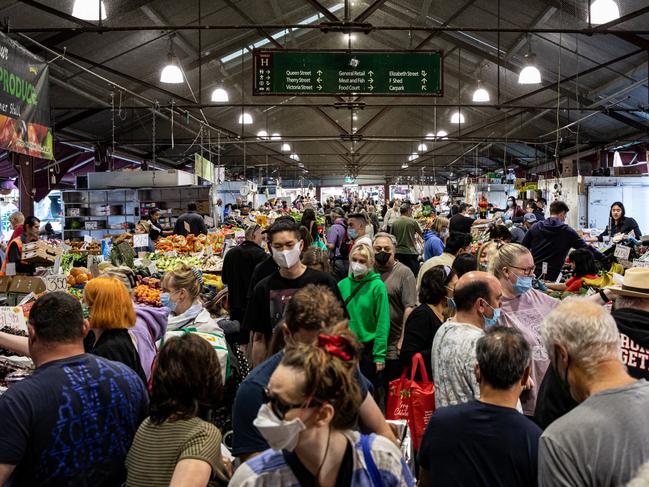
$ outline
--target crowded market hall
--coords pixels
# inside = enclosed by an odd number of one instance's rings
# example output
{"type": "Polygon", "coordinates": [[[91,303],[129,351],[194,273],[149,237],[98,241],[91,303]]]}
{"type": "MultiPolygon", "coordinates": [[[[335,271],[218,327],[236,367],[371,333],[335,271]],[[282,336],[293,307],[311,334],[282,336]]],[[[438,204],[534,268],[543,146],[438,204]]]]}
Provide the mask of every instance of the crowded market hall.
{"type": "Polygon", "coordinates": [[[649,487],[649,29],[649,0],[0,0],[0,485],[22,487],[430,487],[649,487]]]}

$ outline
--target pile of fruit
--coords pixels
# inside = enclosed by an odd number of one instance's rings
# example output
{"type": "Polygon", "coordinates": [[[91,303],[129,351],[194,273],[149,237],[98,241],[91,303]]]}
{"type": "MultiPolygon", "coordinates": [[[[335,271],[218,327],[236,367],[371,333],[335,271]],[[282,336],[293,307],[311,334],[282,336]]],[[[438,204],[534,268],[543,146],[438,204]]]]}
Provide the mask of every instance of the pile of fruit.
{"type": "Polygon", "coordinates": [[[198,267],[205,271],[212,272],[221,272],[223,268],[223,258],[216,255],[212,255],[204,258],[202,262],[198,267]]]}
{"type": "Polygon", "coordinates": [[[193,268],[201,268],[202,263],[202,259],[200,257],[188,256],[182,256],[170,257],[162,255],[155,260],[156,266],[158,270],[166,272],[174,269],[181,264],[185,264],[193,268]]]}
{"type": "Polygon", "coordinates": [[[203,282],[205,286],[210,286],[215,288],[217,292],[222,290],[224,287],[221,276],[205,273],[203,275],[203,282]]]}
{"type": "Polygon", "coordinates": [[[136,302],[150,306],[161,307],[160,296],[161,293],[160,288],[160,280],[155,278],[138,276],[138,284],[134,289],[134,294],[136,302]]]}
{"type": "Polygon", "coordinates": [[[70,270],[69,275],[67,279],[68,285],[70,287],[80,286],[84,286],[88,281],[92,279],[92,275],[87,268],[79,267],[75,267],[70,270]]]}
{"type": "Polygon", "coordinates": [[[155,249],[159,253],[175,252],[179,255],[193,254],[202,252],[218,254],[222,253],[224,241],[228,232],[233,238],[235,229],[231,228],[225,228],[222,232],[212,233],[205,235],[200,235],[196,236],[192,234],[186,236],[176,235],[160,238],[156,243],[155,249]]]}

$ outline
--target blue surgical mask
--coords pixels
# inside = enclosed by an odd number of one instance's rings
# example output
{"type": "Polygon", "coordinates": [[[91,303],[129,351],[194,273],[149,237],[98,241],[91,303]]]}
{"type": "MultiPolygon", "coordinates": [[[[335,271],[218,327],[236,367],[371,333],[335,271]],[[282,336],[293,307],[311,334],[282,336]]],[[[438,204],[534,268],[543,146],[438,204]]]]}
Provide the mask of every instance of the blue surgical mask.
{"type": "Polygon", "coordinates": [[[494,308],[485,301],[485,302],[493,311],[493,317],[489,318],[483,315],[485,330],[487,330],[495,325],[500,316],[501,312],[501,308],[494,308]]]}
{"type": "Polygon", "coordinates": [[[163,306],[167,308],[172,312],[174,312],[177,304],[170,299],[170,293],[161,293],[160,297],[160,301],[163,306]]]}
{"type": "Polygon", "coordinates": [[[357,230],[353,229],[349,228],[351,229],[348,229],[348,235],[350,239],[354,240],[358,237],[358,233],[357,230]]]}
{"type": "Polygon", "coordinates": [[[513,291],[518,295],[523,294],[531,289],[533,285],[533,276],[517,276],[516,283],[513,284],[513,291]]]}

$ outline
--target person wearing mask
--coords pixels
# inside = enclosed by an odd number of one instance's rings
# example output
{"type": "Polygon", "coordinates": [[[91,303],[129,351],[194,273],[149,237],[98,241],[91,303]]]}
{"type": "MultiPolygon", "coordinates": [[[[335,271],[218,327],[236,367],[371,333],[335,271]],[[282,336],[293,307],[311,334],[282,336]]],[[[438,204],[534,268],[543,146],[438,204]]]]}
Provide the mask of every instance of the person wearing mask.
{"type": "Polygon", "coordinates": [[[243,323],[248,301],[248,292],[252,275],[257,265],[268,256],[261,246],[264,238],[261,225],[253,223],[245,231],[245,240],[239,245],[228,250],[223,261],[222,280],[228,287],[228,298],[230,310],[230,319],[243,323]]]}
{"type": "Polygon", "coordinates": [[[524,209],[518,206],[515,196],[509,196],[507,199],[507,209],[505,212],[504,216],[507,220],[511,220],[517,218],[523,217],[525,213],[524,209]]]}
{"type": "Polygon", "coordinates": [[[462,277],[466,273],[478,270],[477,257],[469,253],[462,253],[455,258],[453,262],[452,269],[454,271],[458,278],[462,277]]]}
{"type": "Polygon", "coordinates": [[[518,397],[524,389],[529,378],[532,352],[526,340],[516,329],[496,325],[486,332],[477,342],[475,375],[480,389],[480,399],[436,410],[426,428],[418,456],[420,468],[419,487],[428,487],[433,485],[456,486],[533,486],[537,484],[538,441],[543,431],[531,421],[520,414],[517,410],[518,397]]]}
{"type": "Polygon", "coordinates": [[[535,265],[535,275],[550,281],[555,281],[559,275],[561,269],[570,250],[584,248],[589,249],[597,259],[605,259],[603,255],[589,245],[579,236],[575,230],[565,223],[566,216],[569,209],[565,202],[555,201],[550,206],[550,217],[535,224],[525,235],[522,244],[531,251],[535,265]],[[547,273],[543,273],[543,263],[547,264],[547,273]]]}
{"type": "Polygon", "coordinates": [[[9,217],[9,221],[10,225],[13,230],[13,232],[9,240],[9,242],[21,236],[24,230],[24,225],[25,219],[24,214],[18,211],[13,213],[9,217]]]}
{"type": "Polygon", "coordinates": [[[304,210],[300,223],[300,225],[306,228],[308,233],[311,237],[312,242],[317,242],[320,238],[318,231],[318,225],[316,221],[316,216],[315,212],[312,208],[308,208],[304,210]]]}
{"type": "Polygon", "coordinates": [[[195,203],[189,203],[187,212],[179,216],[176,222],[173,233],[177,235],[187,236],[188,234],[192,234],[196,236],[200,234],[207,234],[207,229],[203,218],[197,211],[197,207],[195,203]]]}
{"type": "Polygon", "coordinates": [[[356,213],[348,216],[347,223],[347,233],[351,241],[351,245],[353,246],[359,243],[364,243],[369,246],[372,246],[372,240],[366,232],[368,223],[365,216],[361,213],[356,213]]]}
{"type": "Polygon", "coordinates": [[[22,233],[17,237],[13,239],[8,243],[6,251],[6,257],[3,261],[1,275],[7,275],[7,265],[11,263],[14,267],[15,274],[19,274],[33,276],[36,270],[35,265],[22,260],[22,252],[24,244],[39,240],[40,224],[40,220],[34,216],[29,216],[24,221],[22,233]]]}
{"type": "Polygon", "coordinates": [[[476,219],[468,215],[472,207],[466,203],[461,203],[458,209],[458,213],[452,216],[449,221],[449,229],[451,233],[456,232],[470,234],[472,226],[475,224],[482,224],[489,223],[491,220],[481,219],[476,219]]]}
{"type": "MultiPolygon", "coordinates": [[[[326,328],[332,327],[344,319],[342,304],[329,288],[310,284],[296,292],[286,306],[284,323],[277,325],[283,335],[286,350],[299,344],[311,344],[316,341],[318,335],[326,328]]],[[[237,391],[233,409],[233,453],[243,461],[269,448],[267,442],[253,423],[261,406],[264,402],[264,397],[270,378],[286,353],[282,350],[269,358],[250,372],[237,391]]],[[[364,430],[373,432],[396,442],[395,437],[368,389],[370,384],[357,370],[353,377],[360,387],[362,401],[359,413],[359,422],[364,430]]]]}
{"type": "Polygon", "coordinates": [[[542,334],[548,352],[562,384],[580,405],[555,421],[544,431],[539,444],[539,487],[563,485],[625,485],[649,458],[649,422],[643,420],[649,407],[649,383],[630,376],[621,360],[620,335],[614,319],[606,309],[583,298],[574,298],[563,302],[548,315],[544,323],[542,334]]]}
{"type": "Polygon", "coordinates": [[[221,433],[218,428],[208,421],[210,411],[217,408],[223,400],[223,386],[219,379],[222,373],[219,362],[209,343],[196,335],[186,334],[180,337],[173,337],[163,345],[156,359],[156,367],[152,378],[150,414],[142,423],[138,429],[126,459],[127,479],[126,484],[130,487],[165,487],[171,485],[199,487],[227,486],[229,476],[221,456],[221,433]]]}
{"type": "Polygon", "coordinates": [[[254,424],[271,448],[248,460],[236,470],[230,484],[242,487],[286,487],[300,485],[346,485],[357,487],[375,484],[374,475],[379,475],[380,484],[386,487],[414,486],[414,481],[399,449],[388,439],[374,434],[362,435],[352,430],[358,419],[362,401],[359,383],[354,379],[359,353],[358,345],[344,324],[327,334],[319,334],[314,344],[299,344],[286,350],[270,378],[266,392],[265,404],[260,407],[254,424]]]}
{"type": "Polygon", "coordinates": [[[598,275],[598,271],[597,266],[592,254],[587,249],[579,249],[571,252],[568,257],[572,270],[572,277],[564,283],[558,283],[546,282],[545,284],[548,289],[564,292],[578,293],[584,284],[583,279],[597,279],[598,275]]]}
{"type": "Polygon", "coordinates": [[[642,236],[640,229],[636,220],[625,215],[625,208],[622,202],[613,202],[610,209],[609,222],[603,233],[599,235],[596,240],[602,242],[606,236],[611,238],[618,234],[628,234],[632,232],[634,238],[639,240],[642,236]]]}
{"type": "Polygon", "coordinates": [[[525,207],[525,215],[532,214],[535,216],[534,222],[544,220],[545,218],[543,210],[539,208],[534,200],[528,200],[525,207]]]}
{"type": "Polygon", "coordinates": [[[456,309],[456,315],[444,323],[435,334],[431,351],[431,365],[435,387],[435,402],[437,408],[469,402],[474,399],[479,399],[479,385],[474,373],[476,358],[476,343],[484,335],[484,331],[495,325],[500,315],[502,291],[499,281],[492,275],[479,271],[466,274],[458,280],[453,293],[456,309]]]}
{"type": "Polygon", "coordinates": [[[422,230],[417,221],[412,218],[412,208],[411,204],[406,202],[401,205],[400,210],[401,216],[392,223],[391,228],[391,234],[395,236],[397,243],[396,259],[410,268],[416,277],[419,271],[419,252],[416,245],[417,235],[423,242],[423,235],[422,230]]]}
{"type": "Polygon", "coordinates": [[[349,249],[348,230],[344,215],[344,211],[338,207],[330,214],[334,221],[327,234],[327,246],[330,252],[332,265],[332,275],[338,280],[345,278],[348,272],[349,262],[348,257],[349,249]]]}
{"type": "Polygon", "coordinates": [[[373,248],[361,242],[353,247],[350,254],[350,275],[337,283],[349,316],[349,327],[363,346],[363,351],[360,362],[361,371],[374,386],[375,398],[382,397],[382,388],[381,373],[384,369],[387,352],[388,339],[390,328],[390,311],[386,288],[379,274],[373,271],[375,257],[373,248]]]}
{"type": "Polygon", "coordinates": [[[519,244],[505,244],[498,247],[491,263],[490,271],[499,281],[503,292],[500,316],[498,320],[499,325],[512,327],[518,329],[525,337],[533,351],[533,358],[530,377],[535,387],[525,391],[521,398],[524,415],[534,416],[537,399],[537,387],[541,384],[550,362],[541,335],[544,317],[559,304],[559,300],[533,288],[534,270],[534,261],[529,250],[519,244]]]}
{"type": "Polygon", "coordinates": [[[531,212],[527,212],[523,217],[523,221],[520,223],[515,223],[509,230],[511,233],[511,243],[517,243],[522,244],[524,238],[528,230],[537,222],[537,218],[535,214],[531,212]]]}
{"type": "Polygon", "coordinates": [[[444,217],[437,217],[434,221],[430,232],[425,236],[424,251],[424,262],[430,259],[430,258],[440,256],[444,251],[444,243],[450,234],[449,229],[449,220],[444,217]]]}
{"type": "Polygon", "coordinates": [[[84,352],[83,338],[88,331],[88,322],[84,320],[81,305],[75,297],[64,292],[51,292],[40,297],[31,308],[28,324],[27,354],[31,356],[36,368],[32,375],[13,385],[0,397],[0,484],[21,486],[100,485],[113,486],[122,485],[126,478],[124,462],[139,424],[145,418],[148,404],[148,395],[144,384],[133,370],[123,364],[84,352]]]}
{"type": "Polygon", "coordinates": [[[547,202],[545,198],[539,197],[536,201],[536,211],[534,211],[537,217],[537,221],[541,221],[545,219],[545,211],[547,204],[547,202]]]}
{"type": "Polygon", "coordinates": [[[390,327],[387,348],[384,376],[386,391],[390,381],[400,376],[402,369],[399,359],[399,350],[402,340],[404,323],[417,304],[416,285],[416,280],[410,269],[395,259],[396,241],[393,235],[381,231],[374,238],[373,247],[375,258],[374,270],[379,273],[387,291],[390,314],[390,327]]]}
{"type": "Polygon", "coordinates": [[[422,266],[421,271],[417,279],[417,289],[419,290],[421,286],[421,277],[425,272],[435,266],[442,265],[452,266],[456,257],[466,252],[470,248],[471,242],[470,235],[454,232],[447,239],[444,251],[440,256],[434,257],[426,261],[422,266]]]}
{"type": "Polygon", "coordinates": [[[273,224],[267,231],[267,235],[273,258],[280,269],[261,281],[254,288],[244,319],[243,334],[253,333],[252,356],[253,367],[259,364],[267,358],[268,344],[273,334],[273,330],[282,318],[286,304],[297,290],[309,284],[319,284],[329,287],[336,295],[340,296],[336,283],[332,276],[306,267],[300,260],[303,249],[303,243],[300,236],[299,226],[293,221],[283,220],[273,224]]]}
{"type": "Polygon", "coordinates": [[[431,350],[434,338],[438,330],[446,319],[454,315],[455,311],[455,305],[453,299],[453,292],[458,280],[455,272],[449,266],[434,266],[423,274],[419,296],[420,305],[416,307],[408,317],[404,325],[399,357],[402,368],[411,366],[413,355],[421,352],[429,378],[433,377],[431,366],[431,350]]]}

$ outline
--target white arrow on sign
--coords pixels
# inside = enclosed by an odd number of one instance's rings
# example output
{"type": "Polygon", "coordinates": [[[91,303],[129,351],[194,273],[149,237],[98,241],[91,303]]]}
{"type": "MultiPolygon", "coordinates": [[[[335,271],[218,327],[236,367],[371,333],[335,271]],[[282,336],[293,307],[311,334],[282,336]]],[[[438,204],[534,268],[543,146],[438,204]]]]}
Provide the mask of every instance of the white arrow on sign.
{"type": "Polygon", "coordinates": [[[427,87],[425,85],[421,87],[422,92],[423,91],[427,91],[427,87]]]}
{"type": "Polygon", "coordinates": [[[371,84],[371,82],[372,84],[374,80],[372,79],[374,78],[369,78],[368,82],[371,84]]]}
{"type": "Polygon", "coordinates": [[[319,76],[323,73],[322,72],[321,70],[318,70],[317,73],[319,76]]]}
{"type": "Polygon", "coordinates": [[[422,70],[421,73],[422,76],[427,76],[427,72],[424,70],[422,70]]]}
{"type": "Polygon", "coordinates": [[[323,80],[319,77],[315,80],[319,83],[323,82],[321,81],[323,80]]]}
{"type": "Polygon", "coordinates": [[[421,84],[425,84],[427,83],[427,79],[426,78],[422,78],[421,82],[423,83],[421,84]]]}
{"type": "Polygon", "coordinates": [[[371,70],[367,72],[369,73],[368,74],[371,76],[373,76],[374,72],[371,70]]]}
{"type": "Polygon", "coordinates": [[[322,90],[323,87],[320,85],[318,85],[317,88],[318,90],[322,90]]]}
{"type": "Polygon", "coordinates": [[[371,85],[369,85],[368,89],[371,91],[373,91],[374,87],[371,85]]]}

